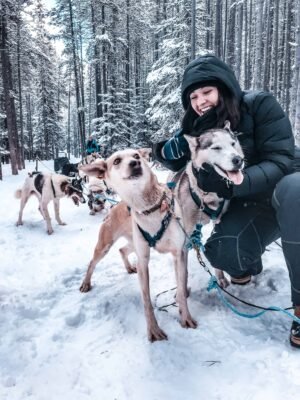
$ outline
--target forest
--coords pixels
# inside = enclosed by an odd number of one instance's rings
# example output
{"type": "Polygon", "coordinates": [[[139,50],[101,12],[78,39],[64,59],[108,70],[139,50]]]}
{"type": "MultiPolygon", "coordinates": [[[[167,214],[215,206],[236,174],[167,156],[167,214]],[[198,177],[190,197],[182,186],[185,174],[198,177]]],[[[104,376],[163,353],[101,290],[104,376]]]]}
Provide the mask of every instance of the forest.
{"type": "Polygon", "coordinates": [[[0,0],[0,179],[2,179],[2,163],[10,163],[13,176],[25,167],[25,160],[52,160],[62,151],[79,158],[84,155],[87,137],[92,133],[96,135],[98,143],[106,148],[109,154],[115,150],[130,147],[145,147],[170,136],[180,125],[183,113],[180,95],[180,85],[184,69],[189,62],[201,54],[212,53],[220,57],[233,68],[243,90],[252,89],[269,91],[274,94],[291,120],[296,142],[300,134],[300,0],[113,0],[0,0]]]}

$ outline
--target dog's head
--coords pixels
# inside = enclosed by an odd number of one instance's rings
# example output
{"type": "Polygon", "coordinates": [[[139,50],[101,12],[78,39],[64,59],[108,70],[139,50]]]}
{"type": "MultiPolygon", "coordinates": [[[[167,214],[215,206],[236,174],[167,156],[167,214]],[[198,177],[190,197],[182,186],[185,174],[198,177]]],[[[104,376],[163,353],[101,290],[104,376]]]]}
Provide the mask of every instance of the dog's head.
{"type": "Polygon", "coordinates": [[[61,190],[65,193],[67,197],[69,197],[73,200],[74,204],[78,206],[80,201],[80,203],[84,203],[86,202],[84,197],[83,194],[82,179],[80,178],[74,178],[69,181],[65,182],[63,182],[61,186],[61,190]]]}
{"type": "Polygon", "coordinates": [[[134,186],[138,184],[141,189],[149,182],[153,175],[147,163],[142,154],[139,150],[129,149],[114,152],[106,161],[100,160],[89,165],[80,166],[80,170],[81,170],[88,175],[103,179],[108,182],[109,187],[111,187],[122,196],[122,192],[127,191],[132,191],[134,186]]]}
{"type": "Polygon", "coordinates": [[[106,192],[107,188],[105,185],[104,181],[96,178],[95,177],[91,177],[89,181],[88,188],[89,192],[88,196],[89,200],[89,207],[95,211],[100,211],[104,209],[106,198],[106,192]]]}
{"type": "Polygon", "coordinates": [[[204,163],[211,164],[219,175],[229,180],[234,184],[238,185],[242,183],[243,179],[242,169],[244,168],[244,155],[241,147],[236,135],[230,130],[230,123],[226,123],[225,128],[218,128],[209,130],[203,133],[198,137],[185,136],[189,144],[193,166],[198,170],[201,168],[204,163]]]}

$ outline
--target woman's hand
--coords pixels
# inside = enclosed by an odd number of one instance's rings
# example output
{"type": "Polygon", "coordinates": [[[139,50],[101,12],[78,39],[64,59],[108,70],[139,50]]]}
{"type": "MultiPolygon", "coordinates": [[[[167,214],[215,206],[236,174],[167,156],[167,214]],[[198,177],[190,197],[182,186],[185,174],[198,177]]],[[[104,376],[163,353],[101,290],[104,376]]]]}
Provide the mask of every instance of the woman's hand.
{"type": "Polygon", "coordinates": [[[230,199],[233,195],[233,186],[230,181],[224,178],[216,172],[212,165],[208,164],[209,163],[204,163],[200,169],[195,175],[197,179],[197,183],[199,188],[206,192],[212,192],[216,193],[220,197],[226,199],[230,199]]]}

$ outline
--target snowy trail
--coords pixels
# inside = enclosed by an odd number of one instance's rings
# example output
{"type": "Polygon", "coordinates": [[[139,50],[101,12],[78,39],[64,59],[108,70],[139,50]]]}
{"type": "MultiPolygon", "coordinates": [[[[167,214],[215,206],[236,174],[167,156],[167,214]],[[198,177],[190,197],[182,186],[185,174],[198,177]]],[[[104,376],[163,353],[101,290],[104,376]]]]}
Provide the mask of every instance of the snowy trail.
{"type": "MultiPolygon", "coordinates": [[[[288,334],[291,322],[287,317],[272,312],[254,320],[240,318],[222,305],[215,291],[207,293],[208,274],[201,269],[193,253],[189,257],[190,311],[200,324],[196,330],[183,330],[179,323],[177,308],[172,307],[166,312],[156,312],[159,324],[169,337],[168,341],[151,344],[147,341],[145,323],[137,276],[127,274],[118,255],[118,243],[97,267],[92,280],[93,290],[86,294],[79,293],[79,288],[95,245],[102,216],[90,216],[86,204],[76,208],[70,200],[63,199],[61,203],[61,215],[67,226],[59,226],[54,222],[54,235],[48,236],[45,231],[45,224],[37,210],[37,200],[31,199],[25,209],[23,227],[14,226],[17,218],[19,203],[13,196],[14,191],[21,186],[27,172],[22,171],[19,176],[11,176],[6,165],[4,180],[0,186],[0,400],[114,400],[209,399],[231,400],[290,399],[298,398],[300,385],[300,352],[291,348],[288,342],[288,334]]],[[[275,305],[284,307],[290,305],[289,281],[280,247],[272,245],[264,258],[264,272],[246,287],[230,287],[231,292],[251,302],[266,306],[275,305]]],[[[170,256],[153,252],[150,263],[151,291],[152,299],[160,292],[174,287],[174,273],[170,256]]],[[[173,301],[174,292],[167,292],[156,301],[160,305],[173,301]]],[[[26,170],[35,168],[32,162],[26,170]]],[[[52,204],[48,208],[53,216],[52,204]]],[[[162,178],[165,173],[157,172],[162,178]]]]}

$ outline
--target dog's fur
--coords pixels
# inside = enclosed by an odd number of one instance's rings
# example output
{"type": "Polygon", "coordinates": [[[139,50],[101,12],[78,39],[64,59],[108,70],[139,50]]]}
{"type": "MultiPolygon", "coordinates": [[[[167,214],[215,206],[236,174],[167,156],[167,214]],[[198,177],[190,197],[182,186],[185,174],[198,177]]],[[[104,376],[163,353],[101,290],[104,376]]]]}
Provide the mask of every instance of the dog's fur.
{"type": "Polygon", "coordinates": [[[105,184],[104,180],[100,179],[95,178],[97,177],[92,177],[89,179],[88,190],[88,204],[90,211],[90,215],[94,215],[98,212],[102,211],[103,210],[105,206],[106,198],[107,187],[105,184]]]}
{"type": "MultiPolygon", "coordinates": [[[[185,247],[185,234],[174,216],[173,210],[176,216],[181,217],[181,209],[175,198],[174,206],[170,203],[171,193],[166,186],[158,183],[157,179],[144,159],[137,150],[126,149],[115,153],[104,161],[81,167],[83,171],[91,175],[95,174],[99,178],[104,178],[131,209],[132,231],[134,247],[138,260],[137,268],[144,304],[148,335],[150,341],[167,339],[167,335],[158,326],[152,306],[150,296],[148,264],[150,255],[150,246],[141,233],[140,228],[154,237],[162,226],[162,221],[170,214],[170,220],[163,235],[154,246],[156,250],[163,253],[170,252],[173,256],[175,267],[177,283],[177,298],[182,327],[196,328],[197,324],[190,314],[187,303],[187,255],[185,247]]],[[[96,246],[95,254],[92,261],[94,265],[101,258],[96,246]]],[[[93,268],[90,263],[89,270],[90,276],[93,268]]],[[[100,243],[98,250],[103,248],[100,243]]],[[[126,249],[127,253],[132,249],[126,249]]]]}
{"type": "Polygon", "coordinates": [[[39,210],[46,222],[47,232],[49,235],[53,233],[53,230],[48,209],[48,204],[52,199],[54,203],[55,217],[59,225],[67,225],[60,219],[59,208],[59,200],[63,197],[68,197],[72,199],[75,205],[79,205],[79,202],[84,203],[85,201],[82,191],[81,180],[74,178],[67,178],[66,176],[58,174],[50,174],[39,173],[35,174],[29,174],[24,183],[23,187],[15,192],[15,197],[21,199],[20,206],[19,217],[16,226],[23,225],[22,217],[24,208],[31,195],[35,195],[38,199],[39,203],[39,210]]]}

